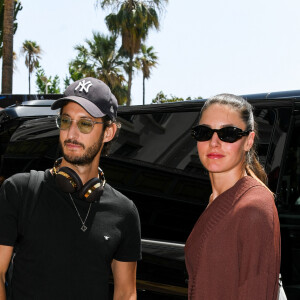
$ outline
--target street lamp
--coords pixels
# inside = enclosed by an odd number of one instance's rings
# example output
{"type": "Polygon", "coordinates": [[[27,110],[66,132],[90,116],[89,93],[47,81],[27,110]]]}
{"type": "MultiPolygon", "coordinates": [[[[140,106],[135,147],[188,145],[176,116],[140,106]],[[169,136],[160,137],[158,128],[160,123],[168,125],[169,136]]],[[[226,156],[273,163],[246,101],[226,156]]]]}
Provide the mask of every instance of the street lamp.
{"type": "Polygon", "coordinates": [[[46,94],[48,94],[48,86],[51,86],[51,84],[52,83],[48,82],[46,84],[46,94]]]}
{"type": "Polygon", "coordinates": [[[44,82],[45,86],[45,94],[48,94],[48,86],[51,86],[51,84],[52,83],[48,82],[48,78],[45,76],[41,76],[41,80],[44,82]]]}

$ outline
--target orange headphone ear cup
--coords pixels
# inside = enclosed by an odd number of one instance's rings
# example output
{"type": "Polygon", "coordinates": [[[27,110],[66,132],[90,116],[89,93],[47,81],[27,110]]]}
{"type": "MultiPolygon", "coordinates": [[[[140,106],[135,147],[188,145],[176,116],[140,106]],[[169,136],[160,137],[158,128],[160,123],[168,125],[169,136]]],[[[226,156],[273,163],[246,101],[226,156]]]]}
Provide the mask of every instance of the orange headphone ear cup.
{"type": "Polygon", "coordinates": [[[91,203],[94,202],[98,201],[103,193],[103,188],[101,184],[101,180],[98,178],[93,178],[86,182],[80,190],[78,194],[79,197],[84,200],[91,203]]]}
{"type": "Polygon", "coordinates": [[[78,192],[79,198],[90,203],[94,202],[99,201],[103,193],[104,187],[106,182],[103,171],[98,167],[98,177],[93,178],[91,179],[83,185],[80,176],[72,169],[68,167],[59,167],[62,161],[62,157],[56,160],[53,168],[53,172],[55,176],[55,180],[57,185],[63,192],[70,193],[78,192]]]}
{"type": "Polygon", "coordinates": [[[63,168],[60,168],[56,175],[55,179],[56,183],[61,189],[63,191],[67,193],[73,193],[81,189],[82,187],[82,182],[79,176],[75,171],[70,168],[66,167],[61,167],[63,168]]]}

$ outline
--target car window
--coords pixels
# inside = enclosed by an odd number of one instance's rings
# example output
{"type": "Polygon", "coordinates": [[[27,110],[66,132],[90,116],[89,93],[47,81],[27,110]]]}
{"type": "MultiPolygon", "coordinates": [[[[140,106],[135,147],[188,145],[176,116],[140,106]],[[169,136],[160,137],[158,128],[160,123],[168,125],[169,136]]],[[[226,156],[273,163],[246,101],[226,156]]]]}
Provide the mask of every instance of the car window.
{"type": "Polygon", "coordinates": [[[36,118],[23,121],[21,124],[15,123],[6,125],[4,130],[0,132],[1,144],[1,157],[0,178],[7,178],[16,173],[27,172],[32,169],[39,170],[44,170],[50,168],[53,164],[53,162],[58,155],[58,135],[59,131],[56,126],[54,116],[50,117],[36,118]]]}
{"type": "Polygon", "coordinates": [[[286,151],[286,155],[283,159],[285,162],[285,166],[279,192],[278,203],[278,209],[281,227],[281,243],[282,247],[281,272],[284,280],[284,284],[292,286],[293,289],[297,289],[300,283],[300,203],[300,134],[300,111],[295,109],[292,131],[289,137],[289,145],[286,151]]]}
{"type": "Polygon", "coordinates": [[[286,152],[286,161],[285,165],[284,172],[282,179],[280,194],[280,211],[289,211],[293,213],[300,214],[300,134],[299,136],[300,128],[300,110],[295,110],[293,129],[290,138],[289,142],[289,146],[286,152]]]}

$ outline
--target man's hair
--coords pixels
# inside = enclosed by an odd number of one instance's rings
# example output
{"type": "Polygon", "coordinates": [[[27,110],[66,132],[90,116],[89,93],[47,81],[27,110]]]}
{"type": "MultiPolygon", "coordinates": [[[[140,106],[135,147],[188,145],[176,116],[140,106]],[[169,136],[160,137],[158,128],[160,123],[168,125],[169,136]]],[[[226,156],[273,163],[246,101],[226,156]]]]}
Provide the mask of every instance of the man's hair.
{"type": "Polygon", "coordinates": [[[101,154],[103,156],[108,156],[109,154],[110,149],[113,142],[118,136],[121,126],[120,122],[116,121],[112,121],[108,116],[104,116],[103,118],[104,122],[103,127],[103,133],[104,133],[106,129],[114,123],[116,124],[117,128],[117,129],[116,133],[114,137],[111,141],[104,143],[103,148],[101,154]]]}

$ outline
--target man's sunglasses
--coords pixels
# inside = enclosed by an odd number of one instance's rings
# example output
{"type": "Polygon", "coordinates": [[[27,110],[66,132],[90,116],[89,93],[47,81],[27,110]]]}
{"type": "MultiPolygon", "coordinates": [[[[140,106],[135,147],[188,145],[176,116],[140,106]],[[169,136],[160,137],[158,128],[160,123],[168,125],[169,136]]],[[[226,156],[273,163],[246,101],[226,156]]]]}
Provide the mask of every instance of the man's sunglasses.
{"type": "Polygon", "coordinates": [[[211,139],[215,131],[221,141],[229,143],[233,143],[235,142],[244,136],[247,136],[253,130],[250,130],[244,131],[239,128],[230,126],[219,129],[212,129],[206,126],[202,125],[198,125],[194,127],[193,127],[191,132],[192,136],[193,137],[198,141],[207,141],[211,139]]]}
{"type": "Polygon", "coordinates": [[[87,134],[91,132],[94,126],[94,124],[102,124],[105,122],[97,122],[87,118],[83,118],[78,120],[74,120],[72,119],[68,116],[62,115],[64,116],[58,116],[56,119],[56,123],[58,128],[60,128],[60,130],[65,130],[69,129],[73,121],[76,122],[78,128],[81,133],[87,134]]]}

